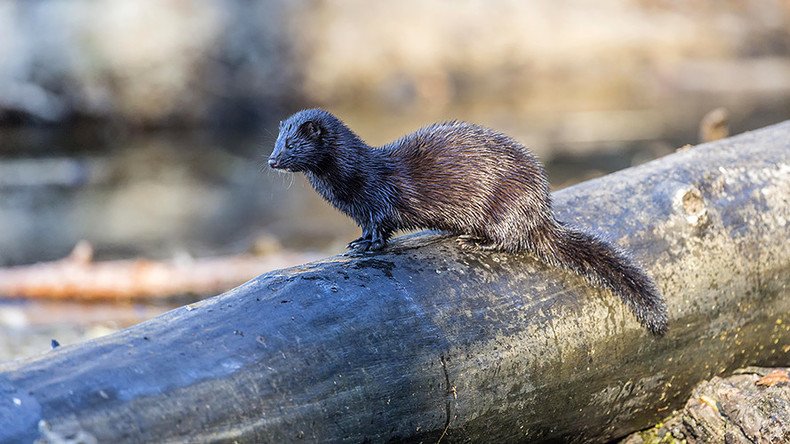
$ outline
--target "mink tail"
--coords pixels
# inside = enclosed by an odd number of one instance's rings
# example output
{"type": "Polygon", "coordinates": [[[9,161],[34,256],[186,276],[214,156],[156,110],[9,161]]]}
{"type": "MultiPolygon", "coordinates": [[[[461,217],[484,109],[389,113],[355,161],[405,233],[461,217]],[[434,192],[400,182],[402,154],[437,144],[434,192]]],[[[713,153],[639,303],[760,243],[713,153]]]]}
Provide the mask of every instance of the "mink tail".
{"type": "Polygon", "coordinates": [[[532,239],[532,244],[543,259],[555,265],[574,271],[595,286],[608,288],[625,302],[642,325],[655,335],[662,335],[666,333],[668,320],[667,307],[653,280],[623,252],[615,246],[595,236],[559,223],[550,230],[539,230],[539,239],[532,239]]]}

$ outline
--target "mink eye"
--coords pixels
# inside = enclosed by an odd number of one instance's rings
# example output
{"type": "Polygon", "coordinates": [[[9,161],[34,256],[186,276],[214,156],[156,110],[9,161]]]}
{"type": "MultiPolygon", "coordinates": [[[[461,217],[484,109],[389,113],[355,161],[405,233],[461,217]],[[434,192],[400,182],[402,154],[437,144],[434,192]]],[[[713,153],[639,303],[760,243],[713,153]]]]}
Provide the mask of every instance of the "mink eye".
{"type": "Polygon", "coordinates": [[[286,143],[286,149],[289,150],[293,149],[293,142],[289,141],[287,142],[286,143]]]}

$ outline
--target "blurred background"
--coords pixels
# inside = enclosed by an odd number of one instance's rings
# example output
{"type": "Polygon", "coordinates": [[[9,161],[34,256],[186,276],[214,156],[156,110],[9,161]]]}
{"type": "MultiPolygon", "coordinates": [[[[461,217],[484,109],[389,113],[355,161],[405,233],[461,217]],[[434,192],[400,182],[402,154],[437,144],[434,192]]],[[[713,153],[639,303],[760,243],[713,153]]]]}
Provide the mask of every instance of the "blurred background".
{"type": "MultiPolygon", "coordinates": [[[[270,255],[287,251],[321,256],[339,252],[359,229],[315,195],[301,175],[278,174],[263,167],[276,137],[278,121],[300,108],[319,106],[336,113],[370,144],[382,144],[433,121],[460,118],[501,130],[528,145],[546,164],[555,189],[657,158],[700,140],[700,122],[712,109],[716,118],[727,120],[732,134],[790,119],[790,0],[720,0],[486,1],[480,0],[371,2],[367,1],[117,0],[0,0],[0,267],[17,266],[64,258],[81,239],[92,243],[95,261],[141,257],[163,260],[242,254],[263,246],[270,255]]],[[[152,316],[173,305],[57,302],[37,303],[18,298],[0,303],[0,360],[47,349],[50,335],[72,340],[99,335],[152,316]]]]}

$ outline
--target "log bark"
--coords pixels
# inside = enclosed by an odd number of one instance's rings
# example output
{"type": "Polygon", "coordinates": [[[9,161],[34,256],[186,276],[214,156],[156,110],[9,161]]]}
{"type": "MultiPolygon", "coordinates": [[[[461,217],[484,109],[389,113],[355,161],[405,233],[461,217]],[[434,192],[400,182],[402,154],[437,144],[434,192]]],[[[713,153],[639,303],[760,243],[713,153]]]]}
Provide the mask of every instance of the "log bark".
{"type": "Polygon", "coordinates": [[[582,279],[522,255],[459,252],[452,237],[424,233],[396,240],[386,252],[362,257],[338,256],[286,270],[267,273],[227,293],[171,312],[113,335],[0,367],[0,443],[71,437],[102,442],[183,441],[251,442],[328,441],[500,442],[561,440],[599,443],[648,426],[683,404],[696,382],[748,365],[788,365],[790,293],[790,121],[767,128],[698,147],[554,193],[558,218],[606,236],[632,252],[656,280],[670,307],[670,332],[664,338],[651,337],[612,293],[590,288],[582,279]]]}
{"type": "Polygon", "coordinates": [[[749,367],[737,371],[731,376],[725,378],[715,377],[698,385],[682,409],[652,429],[628,436],[621,444],[633,444],[683,442],[690,444],[723,443],[786,443],[790,441],[790,368],[769,368],[749,367]]]}
{"type": "Polygon", "coordinates": [[[56,261],[4,268],[0,268],[0,298],[63,299],[87,301],[132,301],[173,298],[184,295],[212,295],[239,285],[266,270],[286,267],[317,258],[316,254],[300,254],[284,251],[264,256],[245,254],[181,260],[159,261],[144,259],[119,260],[96,262],[92,260],[92,247],[86,241],[79,242],[69,257],[56,261]]]}

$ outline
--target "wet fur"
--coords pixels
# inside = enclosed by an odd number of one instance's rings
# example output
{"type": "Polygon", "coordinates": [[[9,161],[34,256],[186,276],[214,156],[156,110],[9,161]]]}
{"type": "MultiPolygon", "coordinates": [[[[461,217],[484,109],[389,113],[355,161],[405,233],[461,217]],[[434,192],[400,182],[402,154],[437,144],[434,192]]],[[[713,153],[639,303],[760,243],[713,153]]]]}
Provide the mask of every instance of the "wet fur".
{"type": "Polygon", "coordinates": [[[465,247],[532,253],[547,263],[573,271],[595,286],[608,288],[623,299],[643,325],[656,335],[667,331],[667,309],[653,281],[626,254],[607,242],[557,221],[553,216],[548,182],[544,168],[528,149],[508,136],[470,123],[454,121],[430,125],[381,147],[370,147],[337,118],[326,111],[314,109],[298,112],[282,123],[270,164],[276,168],[303,172],[316,190],[329,202],[355,220],[364,233],[348,247],[358,250],[378,250],[396,230],[426,228],[443,230],[464,236],[459,240],[465,247]]]}

